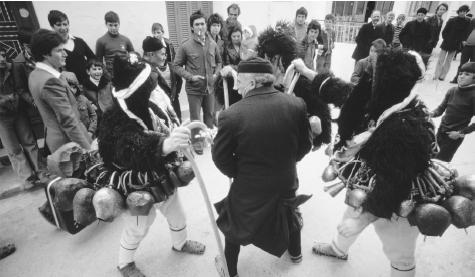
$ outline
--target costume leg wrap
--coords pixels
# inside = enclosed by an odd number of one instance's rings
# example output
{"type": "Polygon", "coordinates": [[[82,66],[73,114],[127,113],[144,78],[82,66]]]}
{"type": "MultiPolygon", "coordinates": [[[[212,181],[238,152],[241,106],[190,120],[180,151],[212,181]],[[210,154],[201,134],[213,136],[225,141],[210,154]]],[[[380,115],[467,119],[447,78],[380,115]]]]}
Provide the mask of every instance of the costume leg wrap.
{"type": "Polygon", "coordinates": [[[178,250],[182,249],[186,241],[187,235],[186,223],[186,219],[184,211],[179,198],[178,191],[177,191],[172,195],[171,195],[167,201],[160,203],[159,209],[162,214],[166,217],[170,230],[172,241],[173,247],[178,250]]]}
{"type": "MultiPolygon", "coordinates": [[[[331,245],[334,252],[341,256],[348,254],[349,249],[356,240],[360,233],[347,237],[342,236],[338,231],[331,244],[331,245]]],[[[346,219],[352,218],[356,218],[355,219],[360,217],[360,212],[351,207],[348,206],[340,222],[342,222],[346,219]]]]}

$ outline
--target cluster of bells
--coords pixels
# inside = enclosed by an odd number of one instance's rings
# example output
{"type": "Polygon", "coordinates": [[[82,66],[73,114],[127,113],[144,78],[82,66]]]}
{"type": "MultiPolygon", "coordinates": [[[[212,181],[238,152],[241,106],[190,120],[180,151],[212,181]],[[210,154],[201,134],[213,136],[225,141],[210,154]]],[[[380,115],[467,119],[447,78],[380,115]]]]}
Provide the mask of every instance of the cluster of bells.
{"type": "MultiPolygon", "coordinates": [[[[426,236],[441,236],[451,224],[458,228],[464,229],[475,224],[475,175],[458,176],[458,172],[447,163],[436,159],[432,159],[427,169],[413,180],[410,198],[402,202],[397,214],[402,217],[406,217],[412,226],[417,226],[420,232],[426,236]]],[[[325,169],[322,175],[323,182],[330,182],[339,178],[341,182],[327,186],[323,189],[334,197],[342,190],[347,187],[345,203],[356,209],[360,209],[375,184],[375,179],[365,166],[363,162],[357,159],[353,159],[347,162],[341,162],[331,159],[329,164],[325,169]]]]}

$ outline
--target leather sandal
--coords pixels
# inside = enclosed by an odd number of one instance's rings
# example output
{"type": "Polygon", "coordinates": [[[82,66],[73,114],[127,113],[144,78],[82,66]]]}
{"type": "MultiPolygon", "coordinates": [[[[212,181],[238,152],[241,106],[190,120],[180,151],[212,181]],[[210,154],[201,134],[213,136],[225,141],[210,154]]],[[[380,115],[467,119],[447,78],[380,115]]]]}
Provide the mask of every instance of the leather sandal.
{"type": "Polygon", "coordinates": [[[183,246],[181,250],[179,250],[174,247],[172,247],[172,250],[179,252],[187,253],[190,254],[201,255],[205,252],[206,246],[203,244],[199,242],[190,240],[187,240],[183,246]]]}

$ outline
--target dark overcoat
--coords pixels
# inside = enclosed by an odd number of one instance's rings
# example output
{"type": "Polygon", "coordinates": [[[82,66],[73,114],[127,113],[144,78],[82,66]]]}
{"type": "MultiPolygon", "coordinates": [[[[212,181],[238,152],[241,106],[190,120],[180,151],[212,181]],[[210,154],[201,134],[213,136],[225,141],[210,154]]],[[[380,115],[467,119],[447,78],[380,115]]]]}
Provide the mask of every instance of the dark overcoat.
{"type": "Polygon", "coordinates": [[[293,231],[295,219],[294,207],[301,198],[295,199],[295,192],[298,187],[296,163],[304,157],[310,150],[312,143],[311,132],[307,116],[306,105],[302,99],[279,92],[271,87],[261,87],[251,91],[241,100],[220,113],[218,124],[218,132],[215,138],[212,153],[213,160],[219,170],[229,177],[234,178],[227,197],[215,205],[219,215],[217,220],[218,226],[228,240],[241,245],[253,244],[273,255],[281,256],[288,247],[288,234],[293,231]]]}
{"type": "Polygon", "coordinates": [[[352,58],[357,61],[368,56],[370,51],[371,43],[375,40],[379,38],[384,38],[384,33],[381,25],[379,24],[375,26],[370,22],[369,23],[363,24],[360,29],[355,39],[356,43],[356,47],[353,53],[352,58]]]}

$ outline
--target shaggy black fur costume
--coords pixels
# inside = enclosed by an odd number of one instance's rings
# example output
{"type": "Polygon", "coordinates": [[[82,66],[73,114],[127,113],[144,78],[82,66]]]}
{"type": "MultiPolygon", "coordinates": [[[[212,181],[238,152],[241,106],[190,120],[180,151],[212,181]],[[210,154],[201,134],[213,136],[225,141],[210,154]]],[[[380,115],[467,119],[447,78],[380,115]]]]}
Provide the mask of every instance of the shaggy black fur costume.
{"type": "MultiPolygon", "coordinates": [[[[433,127],[429,121],[427,110],[423,103],[416,98],[405,108],[387,118],[376,130],[360,151],[359,156],[369,167],[376,176],[374,189],[368,194],[368,198],[363,204],[363,208],[379,217],[386,218],[391,218],[392,214],[397,212],[402,201],[409,199],[413,179],[427,168],[432,154],[432,145],[434,138],[431,132],[433,127]]],[[[370,83],[366,80],[357,85],[354,92],[355,102],[352,98],[344,105],[356,112],[354,122],[363,121],[368,124],[370,120],[377,120],[384,110],[400,102],[409,95],[421,73],[414,56],[400,51],[388,51],[378,57],[374,82],[372,92],[370,83]],[[369,115],[364,117],[361,107],[362,103],[369,103],[367,111],[369,115]],[[370,94],[370,101],[365,101],[370,94]],[[358,94],[361,98],[357,99],[358,94]]]]}
{"type": "MultiPolygon", "coordinates": [[[[306,78],[301,76],[295,86],[294,91],[295,95],[302,98],[306,103],[309,116],[317,115],[320,118],[322,127],[322,134],[314,138],[313,145],[319,147],[322,143],[331,143],[331,119],[330,110],[327,104],[332,103],[338,107],[343,105],[352,89],[352,85],[340,79],[335,77],[330,73],[323,73],[318,75],[311,81],[306,78]],[[320,91],[320,88],[322,83],[327,77],[331,77],[324,85],[320,91]]],[[[279,22],[275,30],[271,27],[269,27],[259,35],[257,51],[259,56],[272,60],[277,57],[281,59],[283,73],[297,56],[298,49],[296,41],[289,35],[285,23],[279,22]]]]}
{"type": "MultiPolygon", "coordinates": [[[[138,124],[136,120],[129,118],[125,112],[117,104],[111,109],[104,114],[103,121],[100,127],[98,139],[99,141],[99,151],[106,167],[113,169],[116,165],[127,169],[131,169],[139,171],[147,171],[156,170],[158,165],[163,164],[162,151],[162,144],[165,136],[158,133],[146,132],[141,125],[138,124]]],[[[155,80],[149,76],[143,85],[130,97],[125,100],[129,110],[143,120],[149,131],[153,129],[152,119],[148,109],[150,94],[157,84],[155,80]]],[[[116,58],[114,62],[114,75],[113,84],[117,90],[128,87],[145,66],[142,64],[129,64],[127,60],[116,58]]]]}

